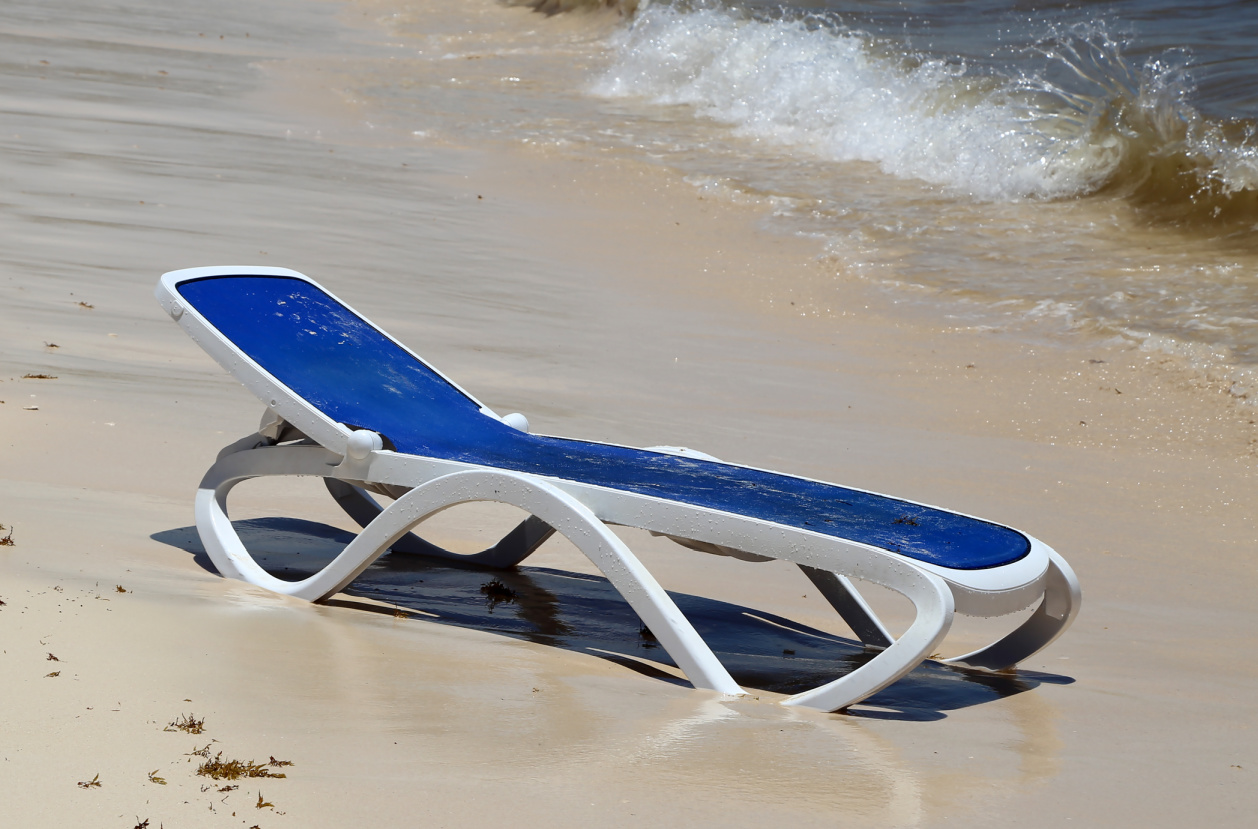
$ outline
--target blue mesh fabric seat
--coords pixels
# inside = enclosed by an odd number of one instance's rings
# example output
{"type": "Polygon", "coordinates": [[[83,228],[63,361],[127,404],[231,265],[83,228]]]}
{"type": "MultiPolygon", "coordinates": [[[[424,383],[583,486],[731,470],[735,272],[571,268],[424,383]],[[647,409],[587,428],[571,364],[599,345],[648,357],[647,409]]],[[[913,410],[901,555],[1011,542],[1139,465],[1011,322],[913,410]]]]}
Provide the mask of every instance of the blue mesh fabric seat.
{"type": "Polygon", "coordinates": [[[588,483],[648,495],[659,495],[688,503],[866,543],[922,561],[960,570],[1005,565],[1026,555],[1030,544],[1021,533],[989,522],[854,489],[744,467],[614,445],[527,434],[481,413],[480,405],[422,361],[312,283],[291,277],[245,275],[203,278],[181,284],[178,292],[214,325],[273,376],[339,423],[378,432],[401,452],[588,483]]]}

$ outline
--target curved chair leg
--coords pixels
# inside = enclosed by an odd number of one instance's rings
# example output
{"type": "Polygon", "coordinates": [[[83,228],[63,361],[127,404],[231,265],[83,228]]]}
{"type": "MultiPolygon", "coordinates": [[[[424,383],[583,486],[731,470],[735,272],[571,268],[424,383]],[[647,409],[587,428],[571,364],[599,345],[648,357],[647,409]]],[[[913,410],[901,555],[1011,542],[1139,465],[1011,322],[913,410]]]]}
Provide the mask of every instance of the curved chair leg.
{"type": "MultiPolygon", "coordinates": [[[[530,515],[493,546],[477,553],[462,554],[447,550],[431,543],[413,533],[408,533],[390,547],[393,552],[446,559],[505,569],[519,564],[555,533],[554,529],[535,516],[530,515]]],[[[361,527],[367,527],[384,509],[365,489],[335,478],[323,478],[325,486],[341,508],[361,527]]]]}
{"type": "Polygon", "coordinates": [[[197,530],[208,555],[222,576],[270,587],[266,580],[274,581],[280,588],[274,592],[287,593],[282,587],[286,583],[272,577],[257,566],[240,541],[226,513],[226,497],[234,486],[253,477],[285,475],[324,476],[336,466],[338,458],[320,447],[297,446],[236,447],[243,442],[238,441],[220,453],[219,458],[202,479],[195,497],[194,507],[197,530]]]}
{"type": "Polygon", "coordinates": [[[232,454],[213,466],[203,480],[196,499],[197,527],[209,554],[224,576],[237,578],[282,594],[317,601],[339,592],[415,525],[447,507],[461,503],[490,500],[514,505],[538,517],[570,540],[595,563],[653,633],[694,686],[732,695],[744,693],[664,590],[626,546],[590,510],[573,497],[539,479],[505,471],[475,470],[453,473],[418,486],[383,510],[326,568],[302,581],[289,582],[271,576],[252,559],[237,535],[226,512],[226,496],[238,482],[265,474],[315,474],[322,456],[303,457],[278,447],[232,454]]]}
{"type": "Polygon", "coordinates": [[[361,527],[367,527],[384,509],[372,495],[362,488],[336,478],[324,477],[323,482],[329,493],[345,513],[361,527]]]}
{"type": "Polygon", "coordinates": [[[800,568],[859,638],[866,647],[887,648],[895,641],[848,578],[832,572],[800,564],[800,568]]]}
{"type": "Polygon", "coordinates": [[[782,704],[811,707],[826,711],[838,711],[862,700],[901,678],[928,657],[947,634],[953,620],[954,602],[951,591],[941,578],[914,568],[907,568],[896,588],[913,602],[917,611],[916,619],[902,636],[863,666],[838,679],[814,689],[790,697],[782,704]]]}
{"type": "Polygon", "coordinates": [[[1048,646],[1066,631],[1077,615],[1081,602],[1081,591],[1078,579],[1072,569],[1060,555],[1050,549],[1044,599],[1033,615],[1014,631],[992,644],[968,654],[943,660],[946,664],[997,670],[1008,668],[1048,646]]]}

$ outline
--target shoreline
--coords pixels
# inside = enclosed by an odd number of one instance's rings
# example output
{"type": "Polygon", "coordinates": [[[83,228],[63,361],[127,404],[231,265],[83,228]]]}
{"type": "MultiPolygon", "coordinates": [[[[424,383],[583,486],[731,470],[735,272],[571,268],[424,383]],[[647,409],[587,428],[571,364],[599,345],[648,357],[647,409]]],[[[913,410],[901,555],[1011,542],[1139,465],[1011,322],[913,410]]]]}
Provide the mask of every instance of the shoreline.
{"type": "MultiPolygon", "coordinates": [[[[1257,803],[1249,721],[1258,673],[1235,655],[1257,643],[1252,482],[1257,440],[1251,411],[1173,360],[1084,339],[1076,347],[1047,347],[987,333],[957,330],[854,279],[836,281],[813,241],[767,235],[757,207],[708,199],[671,171],[622,159],[482,143],[468,148],[368,141],[345,129],[341,103],[315,95],[300,113],[264,108],[284,95],[274,72],[249,67],[259,61],[305,60],[327,42],[349,64],[363,47],[340,27],[360,6],[286,2],[266,21],[237,8],[256,53],[215,56],[214,76],[225,92],[194,100],[175,83],[203,79],[207,59],[202,38],[170,36],[140,84],[126,53],[60,35],[52,24],[18,67],[6,111],[22,113],[14,135],[0,138],[0,168],[17,184],[0,281],[0,522],[14,530],[14,547],[0,547],[1,725],[9,736],[0,793],[14,822],[182,825],[347,826],[365,816],[383,823],[1058,825],[1065,818],[1180,826],[1189,820],[1225,824],[1257,803]],[[410,607],[407,619],[369,595],[313,607],[219,578],[197,557],[189,529],[195,483],[221,446],[254,429],[261,407],[163,316],[150,296],[165,269],[227,261],[291,266],[319,280],[498,411],[524,411],[539,432],[643,445],[681,443],[730,460],[937,503],[1032,532],[1056,548],[1080,571],[1085,599],[1080,621],[1058,642],[1023,666],[1023,686],[996,691],[926,672],[915,685],[854,716],[795,713],[774,698],[724,701],[672,681],[646,652],[637,664],[508,637],[481,623],[443,624],[410,607]],[[226,756],[296,763],[286,778],[203,792],[187,752],[214,738],[226,756]],[[790,308],[802,273],[853,312],[839,319],[801,316],[790,308]],[[207,739],[161,730],[189,712],[207,718],[207,739]],[[39,87],[39,60],[113,71],[60,75],[39,87]],[[106,90],[132,117],[75,102],[106,90]],[[24,89],[50,103],[39,111],[12,103],[24,89]],[[291,21],[308,38],[300,47],[283,39],[291,21]]],[[[802,580],[631,536],[629,543],[670,590],[712,597],[842,631],[802,580]]],[[[315,485],[241,488],[239,518],[280,515],[350,529],[315,485]]],[[[470,545],[492,516],[471,515],[439,526],[437,541],[470,545]]],[[[581,573],[582,563],[564,544],[546,545],[537,568],[581,573]]],[[[984,620],[959,619],[950,652],[986,632],[984,620]]]]}

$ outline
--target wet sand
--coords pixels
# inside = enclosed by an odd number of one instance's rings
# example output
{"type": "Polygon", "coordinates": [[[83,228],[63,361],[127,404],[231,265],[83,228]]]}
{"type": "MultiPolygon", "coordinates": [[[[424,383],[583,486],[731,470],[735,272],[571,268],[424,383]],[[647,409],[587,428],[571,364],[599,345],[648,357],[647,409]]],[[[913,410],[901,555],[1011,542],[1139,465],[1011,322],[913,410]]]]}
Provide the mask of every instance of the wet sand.
{"type": "MultiPolygon", "coordinates": [[[[1255,804],[1256,630],[1253,471],[1258,442],[1253,410],[1172,359],[1098,341],[1064,347],[962,328],[833,271],[812,243],[762,233],[757,208],[714,201],[662,170],[620,159],[482,143],[408,142],[361,128],[363,112],[316,73],[349,72],[381,46],[370,22],[384,4],[290,3],[138,4],[109,18],[85,5],[15,4],[0,15],[0,179],[6,183],[0,217],[0,518],[15,543],[0,548],[0,672],[4,821],[17,825],[315,826],[428,824],[685,825],[916,826],[1090,823],[1242,825],[1255,804]],[[292,266],[322,281],[497,410],[526,412],[536,431],[643,445],[684,444],[727,459],[887,492],[1008,522],[1064,553],[1083,579],[1085,609],[1070,633],[1011,678],[972,677],[929,666],[845,716],[784,709],[772,687],[736,701],[690,690],[630,626],[599,623],[622,612],[570,546],[551,542],[517,575],[522,592],[553,597],[576,630],[549,638],[512,633],[534,604],[487,606],[477,588],[492,575],[405,563],[319,607],[279,598],[214,574],[190,530],[194,486],[221,446],[255,428],[260,406],[161,314],[150,294],[159,274],[178,267],[227,263],[292,266]],[[284,779],[244,779],[234,791],[194,773],[205,745],[226,758],[293,761],[284,779]],[[795,310],[820,293],[846,311],[841,325],[795,310]],[[189,712],[206,719],[201,736],[162,729],[189,712]],[[432,589],[396,592],[408,571],[432,589]]],[[[667,587],[731,625],[752,609],[845,636],[804,578],[786,568],[715,559],[629,532],[625,536],[667,587]]],[[[236,514],[261,538],[299,530],[324,550],[349,526],[315,483],[241,486],[236,514]]],[[[469,550],[510,517],[481,509],[450,512],[432,532],[437,541],[469,550]]],[[[989,621],[960,619],[945,649],[959,653],[994,628],[989,621]]],[[[875,594],[891,621],[905,622],[903,606],[875,594]]],[[[776,673],[797,670],[784,656],[767,662],[776,673]]]]}

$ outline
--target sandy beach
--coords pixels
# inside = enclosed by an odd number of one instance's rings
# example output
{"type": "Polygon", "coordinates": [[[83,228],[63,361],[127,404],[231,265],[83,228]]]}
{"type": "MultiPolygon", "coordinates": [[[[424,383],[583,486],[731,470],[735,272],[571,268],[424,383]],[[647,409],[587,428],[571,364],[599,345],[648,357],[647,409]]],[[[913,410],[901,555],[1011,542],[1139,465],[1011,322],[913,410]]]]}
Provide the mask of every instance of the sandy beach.
{"type": "MultiPolygon", "coordinates": [[[[1255,521],[1258,411],[1219,378],[1170,355],[1102,337],[1052,341],[967,326],[836,270],[817,241],[766,232],[764,204],[713,197],[665,167],[622,155],[490,140],[413,136],[354,91],[398,53],[380,25],[400,4],[306,0],[137,3],[108,11],[78,0],[21,1],[0,13],[0,522],[11,545],[0,546],[0,798],[5,826],[273,827],[555,825],[802,826],[1246,826],[1258,801],[1258,696],[1255,521]],[[1073,564],[1084,586],[1084,612],[1066,636],[1011,675],[982,678],[930,665],[844,715],[785,709],[771,688],[737,700],[693,690],[648,647],[638,659],[504,633],[513,608],[483,606],[483,572],[410,564],[427,591],[402,604],[371,584],[313,606],[218,576],[191,528],[195,486],[222,446],[254,430],[263,407],[170,322],[151,296],[163,271],[219,263],[292,267],[319,280],[499,412],[524,411],[537,432],[638,445],[686,445],[731,461],[881,491],[1010,524],[1048,542],[1073,564]],[[285,776],[216,781],[195,771],[218,752],[285,776]],[[171,726],[186,715],[205,722],[197,735],[171,726]]],[[[847,633],[798,570],[706,557],[636,531],[623,536],[669,590],[847,633]]],[[[232,513],[261,538],[298,527],[329,546],[353,527],[315,482],[242,485],[232,513]]],[[[574,547],[549,541],[518,578],[561,603],[582,590],[610,615],[623,612],[574,547]]],[[[511,522],[505,510],[472,506],[443,514],[429,533],[437,542],[468,551],[511,522]]],[[[577,25],[478,0],[459,12],[489,28],[577,25]]],[[[1001,623],[960,617],[945,645],[951,655],[976,644],[1001,623]]],[[[894,623],[908,622],[894,596],[871,597],[894,623]]],[[[411,3],[451,28],[463,19],[411,3]]]]}

